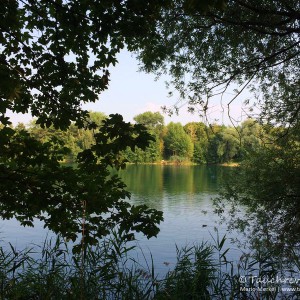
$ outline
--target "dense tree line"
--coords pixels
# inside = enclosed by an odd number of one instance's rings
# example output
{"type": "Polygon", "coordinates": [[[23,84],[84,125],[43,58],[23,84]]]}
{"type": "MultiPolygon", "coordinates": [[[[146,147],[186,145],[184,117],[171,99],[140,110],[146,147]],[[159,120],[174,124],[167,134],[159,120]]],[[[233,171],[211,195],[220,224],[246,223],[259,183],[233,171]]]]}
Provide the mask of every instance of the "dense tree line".
{"type": "MultiPolygon", "coordinates": [[[[215,164],[219,163],[238,162],[244,159],[247,154],[257,150],[263,143],[264,127],[252,119],[248,119],[236,128],[229,126],[215,124],[207,125],[202,122],[191,122],[184,125],[171,122],[167,125],[163,125],[161,121],[154,126],[155,122],[152,122],[152,126],[148,128],[149,132],[155,137],[155,141],[151,142],[150,146],[143,151],[137,149],[135,152],[128,150],[126,153],[129,161],[138,163],[145,162],[158,162],[162,160],[167,160],[176,163],[180,163],[187,162],[215,164]]],[[[135,121],[146,126],[150,123],[150,119],[154,120],[157,113],[146,112],[135,117],[135,121]]]]}
{"type": "MultiPolygon", "coordinates": [[[[132,149],[129,147],[121,153],[127,161],[133,163],[154,163],[169,162],[177,164],[191,162],[201,164],[205,163],[212,164],[235,162],[239,162],[243,160],[248,153],[255,152],[262,146],[265,129],[259,123],[252,119],[245,120],[240,126],[236,128],[229,126],[213,124],[207,125],[202,122],[191,122],[184,125],[171,122],[165,126],[164,122],[164,118],[159,112],[145,112],[134,117],[134,120],[137,124],[144,125],[153,138],[148,147],[144,150],[138,147],[132,149]]],[[[74,163],[77,157],[80,152],[90,148],[95,143],[94,136],[97,130],[78,128],[75,124],[71,124],[67,130],[63,131],[53,127],[43,128],[33,120],[29,125],[28,129],[32,136],[44,143],[55,137],[56,139],[61,140],[68,151],[64,158],[64,162],[74,163]]],[[[95,122],[100,128],[102,123],[107,117],[103,113],[97,112],[90,112],[88,122],[95,122]]],[[[18,125],[17,128],[21,129],[25,126],[18,125]]]]}
{"type": "Polygon", "coordinates": [[[149,127],[146,121],[140,121],[141,119],[150,118],[158,113],[146,112],[135,117],[135,121],[148,127],[148,131],[155,137],[155,141],[152,141],[148,147],[143,151],[137,148],[133,151],[128,149],[125,151],[128,161],[136,163],[148,163],[159,162],[162,160],[167,160],[178,163],[187,162],[215,164],[234,162],[240,162],[258,152],[263,148],[274,146],[274,141],[280,134],[284,134],[286,128],[278,126],[272,126],[264,124],[260,124],[257,120],[249,118],[236,127],[216,124],[209,124],[207,125],[202,122],[190,122],[184,125],[172,122],[163,126],[163,122],[155,126],[149,127]]]}

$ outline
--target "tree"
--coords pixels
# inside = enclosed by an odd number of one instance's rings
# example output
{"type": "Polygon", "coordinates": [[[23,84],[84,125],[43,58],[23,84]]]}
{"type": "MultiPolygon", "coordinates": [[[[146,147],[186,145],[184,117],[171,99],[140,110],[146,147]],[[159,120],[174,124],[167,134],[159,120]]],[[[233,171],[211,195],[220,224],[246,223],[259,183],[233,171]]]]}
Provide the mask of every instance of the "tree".
{"type": "Polygon", "coordinates": [[[52,125],[48,128],[43,128],[37,124],[35,120],[31,121],[28,130],[33,137],[42,142],[48,141],[52,138],[55,137],[59,139],[63,142],[66,147],[70,149],[70,153],[66,159],[70,163],[75,163],[78,153],[83,150],[89,149],[95,142],[94,133],[99,132],[99,129],[102,125],[102,122],[108,117],[104,114],[100,112],[92,112],[90,111],[85,122],[87,125],[93,123],[99,128],[90,129],[79,128],[73,123],[65,130],[55,129],[52,125]]]}
{"type": "Polygon", "coordinates": [[[240,150],[240,146],[238,134],[234,128],[228,127],[220,131],[211,138],[209,142],[207,157],[207,162],[212,163],[220,163],[229,162],[233,160],[237,160],[239,158],[240,150]]]}
{"type": "Polygon", "coordinates": [[[241,167],[235,170],[231,179],[228,183],[222,194],[221,202],[223,211],[225,204],[227,208],[224,215],[227,220],[229,215],[231,216],[230,225],[244,232],[249,229],[249,241],[255,246],[261,246],[265,249],[271,250],[274,255],[282,255],[289,260],[292,254],[298,247],[300,239],[300,228],[299,224],[300,214],[300,187],[299,183],[300,177],[300,146],[299,133],[293,128],[289,135],[278,138],[278,128],[269,133],[269,138],[274,138],[274,142],[262,147],[258,148],[256,152],[252,152],[251,157],[243,161],[241,167]],[[243,205],[242,214],[237,211],[241,204],[243,205]]]}
{"type": "Polygon", "coordinates": [[[193,154],[193,145],[192,141],[188,135],[185,132],[181,124],[180,123],[176,123],[170,122],[167,127],[167,131],[166,135],[164,139],[165,145],[165,150],[168,156],[172,156],[173,155],[182,157],[191,158],[193,154]]]}
{"type": "Polygon", "coordinates": [[[125,45],[130,43],[138,37],[143,39],[147,31],[155,25],[155,16],[166,1],[145,1],[141,4],[133,0],[120,2],[111,0],[102,1],[42,0],[37,1],[23,0],[6,0],[2,2],[0,13],[1,19],[0,23],[1,33],[0,39],[1,49],[0,63],[1,85],[1,104],[0,111],[2,115],[0,121],[7,125],[9,121],[5,114],[8,109],[19,113],[30,112],[37,119],[37,123],[46,126],[53,125],[58,128],[65,128],[75,121],[77,125],[82,126],[84,118],[88,113],[80,108],[81,102],[93,102],[97,100],[100,93],[107,88],[109,80],[109,72],[108,67],[117,63],[116,55],[125,45]]]}
{"type": "Polygon", "coordinates": [[[243,151],[242,156],[249,155],[259,150],[259,149],[262,145],[262,142],[264,138],[263,132],[262,128],[259,123],[252,119],[248,119],[241,124],[241,128],[240,133],[242,146],[241,150],[243,151]]]}
{"type": "Polygon", "coordinates": [[[74,241],[81,231],[81,221],[83,206],[86,211],[85,237],[86,243],[96,243],[97,239],[108,234],[113,227],[117,226],[131,237],[132,231],[142,231],[149,237],[158,233],[158,229],[155,224],[160,222],[162,217],[160,212],[150,209],[145,206],[131,206],[124,200],[131,195],[125,190],[125,186],[117,176],[110,176],[109,167],[119,168],[124,167],[125,159],[119,154],[128,146],[132,148],[138,146],[145,147],[150,136],[140,125],[133,125],[123,122],[121,115],[111,115],[109,119],[105,120],[98,133],[94,134],[95,144],[78,154],[77,168],[64,166],[59,163],[69,151],[61,140],[53,135],[47,142],[41,142],[31,136],[24,130],[17,131],[5,126],[0,132],[1,141],[0,148],[1,152],[0,169],[0,196],[1,218],[8,219],[14,217],[24,225],[33,226],[33,218],[37,218],[43,221],[48,228],[74,241]],[[107,214],[104,219],[103,213],[107,214]]]}
{"type": "Polygon", "coordinates": [[[191,123],[187,123],[184,127],[185,132],[189,135],[194,144],[194,146],[193,161],[197,163],[205,163],[208,149],[208,132],[207,128],[205,124],[201,122],[195,123],[197,122],[189,122],[191,123]]]}
{"type": "Polygon", "coordinates": [[[149,36],[149,42],[145,44],[139,54],[140,59],[144,65],[144,70],[161,74],[167,72],[172,76],[172,85],[179,90],[184,101],[188,102],[193,110],[193,105],[200,105],[204,115],[208,112],[210,96],[224,94],[231,85],[238,86],[237,90],[228,105],[244,90],[248,88],[254,94],[262,111],[260,118],[269,122],[278,122],[288,125],[299,124],[300,103],[299,98],[299,82],[300,68],[299,59],[300,47],[299,34],[300,4],[297,0],[283,1],[269,0],[265,1],[251,0],[246,1],[234,0],[228,0],[223,8],[214,6],[203,9],[200,1],[184,1],[179,0],[174,2],[162,11],[162,16],[154,30],[149,36]]]}
{"type": "MultiPolygon", "coordinates": [[[[171,75],[171,83],[175,89],[179,90],[182,100],[190,105],[190,109],[195,111],[195,105],[201,115],[208,115],[211,97],[219,95],[221,100],[225,93],[234,90],[234,94],[227,103],[229,109],[232,102],[248,89],[252,98],[244,101],[261,109],[257,119],[264,125],[273,128],[273,139],[274,147],[266,147],[258,148],[259,154],[247,160],[248,165],[242,165],[240,172],[229,186],[225,198],[239,200],[244,204],[248,204],[261,225],[267,219],[267,213],[282,223],[271,228],[289,228],[289,217],[299,223],[299,191],[293,185],[299,186],[299,162],[296,155],[293,160],[294,151],[291,146],[298,150],[300,109],[299,90],[300,66],[299,62],[300,46],[299,34],[300,30],[300,2],[295,0],[285,1],[268,0],[264,1],[252,0],[227,0],[224,7],[211,6],[203,8],[198,1],[190,1],[178,0],[162,10],[162,17],[150,35],[149,41],[139,52],[139,57],[146,71],[155,72],[159,75],[167,73],[171,75]],[[277,207],[284,210],[285,202],[291,214],[281,214],[277,207]],[[266,199],[277,199],[274,206],[266,199]],[[286,183],[291,177],[292,186],[286,183]],[[289,169],[282,165],[285,161],[289,169]],[[286,142],[281,144],[278,139],[286,142]],[[277,187],[282,181],[282,187],[277,187]],[[268,173],[269,168],[272,176],[268,173]],[[291,140],[287,141],[289,135],[291,140]],[[281,166],[284,171],[280,171],[281,166]]],[[[251,141],[243,141],[250,146],[248,142],[254,145],[251,141]]]]}
{"type": "Polygon", "coordinates": [[[154,112],[148,111],[134,117],[133,119],[135,120],[137,124],[141,124],[145,126],[151,131],[152,131],[158,127],[160,127],[161,128],[164,124],[164,117],[158,112],[154,112]]]}
{"type": "Polygon", "coordinates": [[[135,39],[145,37],[148,30],[156,24],[156,16],[163,5],[167,5],[165,1],[118,1],[109,0],[105,1],[41,0],[5,0],[1,2],[0,15],[0,123],[0,213],[2,218],[10,218],[14,217],[24,225],[32,226],[34,217],[44,221],[45,225],[54,231],[74,240],[81,231],[82,210],[86,210],[85,241],[91,243],[108,234],[113,227],[117,226],[131,237],[135,231],[140,231],[150,237],[158,233],[157,225],[162,219],[161,213],[143,206],[130,206],[125,200],[129,195],[119,178],[110,176],[109,167],[120,168],[125,166],[125,160],[121,152],[128,146],[132,149],[136,146],[144,149],[152,139],[143,126],[125,123],[120,115],[112,115],[100,125],[88,118],[88,112],[81,109],[81,103],[97,101],[99,94],[107,88],[109,81],[109,67],[117,62],[116,55],[126,44],[133,43],[135,39]],[[41,127],[60,129],[64,132],[70,125],[95,131],[91,147],[78,153],[76,169],[59,164],[70,152],[63,138],[52,136],[42,141],[29,134],[26,129],[16,130],[10,127],[10,121],[6,114],[10,110],[17,113],[30,112],[41,127]]]}
{"type": "MultiPolygon", "coordinates": [[[[23,130],[26,131],[27,130],[33,138],[42,143],[46,143],[52,140],[60,141],[65,147],[69,149],[69,153],[64,156],[64,160],[70,162],[75,162],[77,155],[81,150],[80,143],[79,144],[80,138],[79,130],[76,125],[71,124],[68,129],[69,130],[65,130],[55,129],[52,125],[48,128],[43,128],[37,124],[35,120],[32,120],[27,127],[24,126],[23,130]]],[[[93,140],[93,136],[89,136],[91,141],[93,140]]],[[[90,135],[88,130],[86,130],[87,134],[90,135]]],[[[20,131],[16,126],[16,131],[20,131]]]]}
{"type": "MultiPolygon", "coordinates": [[[[149,133],[153,136],[155,140],[150,142],[148,146],[143,154],[142,162],[155,162],[161,160],[163,151],[162,150],[162,139],[164,124],[164,117],[158,112],[154,112],[148,111],[141,114],[137,115],[133,118],[137,124],[141,124],[147,127],[149,133]]],[[[138,162],[138,157],[141,157],[141,154],[139,150],[136,150],[134,162],[138,162]]]]}

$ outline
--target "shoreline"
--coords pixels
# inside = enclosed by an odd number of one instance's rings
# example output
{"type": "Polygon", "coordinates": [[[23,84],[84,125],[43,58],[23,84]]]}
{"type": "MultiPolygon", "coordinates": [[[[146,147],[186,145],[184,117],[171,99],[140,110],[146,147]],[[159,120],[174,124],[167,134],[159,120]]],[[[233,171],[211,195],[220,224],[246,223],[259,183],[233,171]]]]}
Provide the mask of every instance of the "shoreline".
{"type": "Polygon", "coordinates": [[[202,166],[200,165],[209,166],[213,165],[217,166],[232,167],[236,167],[240,166],[240,163],[236,162],[222,163],[202,163],[202,164],[191,162],[186,161],[182,162],[176,162],[162,160],[161,162],[149,162],[137,163],[129,162],[125,164],[132,165],[163,165],[182,166],[202,166]]]}

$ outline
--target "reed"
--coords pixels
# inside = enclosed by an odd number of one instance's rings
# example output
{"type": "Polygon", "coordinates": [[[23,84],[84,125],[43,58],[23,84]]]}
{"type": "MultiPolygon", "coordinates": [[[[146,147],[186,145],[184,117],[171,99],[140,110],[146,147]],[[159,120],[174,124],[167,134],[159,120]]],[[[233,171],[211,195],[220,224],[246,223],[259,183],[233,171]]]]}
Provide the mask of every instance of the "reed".
{"type": "MultiPolygon", "coordinates": [[[[252,252],[243,254],[237,262],[227,261],[227,255],[230,250],[225,247],[226,236],[221,237],[217,234],[212,245],[205,243],[180,248],[176,247],[177,255],[177,262],[174,269],[170,270],[164,278],[158,280],[155,270],[152,255],[150,261],[137,261],[132,254],[137,250],[135,246],[129,246],[121,233],[113,232],[109,238],[100,242],[96,247],[85,247],[84,260],[82,262],[82,253],[73,254],[70,245],[60,238],[48,239],[41,245],[36,245],[18,252],[10,243],[5,248],[0,246],[0,299],[106,299],[110,300],[123,299],[131,300],[136,299],[174,300],[197,299],[265,299],[269,300],[282,299],[300,299],[299,283],[274,283],[258,284],[250,280],[254,275],[258,278],[295,277],[299,274],[299,255],[295,253],[289,257],[289,264],[275,257],[264,248],[259,248],[252,252]],[[296,290],[288,292],[281,290],[287,286],[296,290]],[[248,282],[243,282],[242,278],[246,278],[248,282]],[[264,292],[259,288],[265,288],[264,292]]],[[[147,260],[145,254],[141,260],[147,260]]]]}

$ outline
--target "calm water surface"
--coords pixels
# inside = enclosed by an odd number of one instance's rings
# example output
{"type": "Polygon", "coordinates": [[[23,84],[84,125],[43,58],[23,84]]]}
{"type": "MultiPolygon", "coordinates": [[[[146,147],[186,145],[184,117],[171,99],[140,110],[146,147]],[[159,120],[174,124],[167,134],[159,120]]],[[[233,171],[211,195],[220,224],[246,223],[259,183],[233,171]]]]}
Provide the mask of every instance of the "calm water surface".
{"type": "MultiPolygon", "coordinates": [[[[164,215],[164,221],[160,226],[160,232],[157,238],[153,238],[148,240],[141,235],[137,235],[138,241],[138,245],[140,245],[146,258],[149,259],[151,251],[156,269],[160,274],[164,274],[167,270],[175,265],[176,259],[176,249],[175,244],[179,247],[205,241],[212,242],[212,238],[216,238],[216,233],[214,229],[217,228],[221,238],[226,232],[226,225],[220,225],[218,216],[213,213],[212,199],[218,195],[218,190],[223,182],[229,174],[231,170],[227,167],[213,166],[173,166],[151,165],[129,165],[126,170],[119,171],[119,176],[123,179],[132,195],[130,202],[136,204],[145,204],[152,208],[163,211],[164,215]]],[[[41,243],[47,235],[52,235],[47,230],[43,229],[42,223],[36,222],[35,229],[20,227],[15,221],[0,221],[0,240],[9,241],[18,248],[23,248],[31,243],[41,243]]],[[[233,249],[230,254],[231,258],[236,259],[238,250],[232,245],[233,249]]],[[[140,259],[143,260],[143,254],[139,253],[140,259]]]]}
{"type": "MultiPolygon", "coordinates": [[[[212,199],[218,195],[218,190],[229,175],[232,170],[228,167],[212,166],[171,166],[149,165],[130,165],[126,170],[119,173],[120,177],[123,179],[132,195],[130,202],[136,204],[145,204],[152,208],[163,211],[164,215],[164,221],[160,226],[160,232],[157,238],[153,238],[149,240],[142,236],[138,236],[139,244],[142,248],[147,258],[149,258],[149,252],[151,251],[157,271],[163,274],[171,267],[175,266],[176,258],[176,246],[180,247],[204,241],[213,242],[213,238],[217,238],[216,228],[222,238],[226,233],[226,225],[220,224],[220,219],[213,211],[212,199]]],[[[229,238],[226,246],[230,246],[232,250],[229,254],[228,259],[236,260],[240,255],[242,251],[230,244],[229,238]]],[[[237,237],[233,234],[227,234],[228,238],[233,237],[237,237]]]]}

